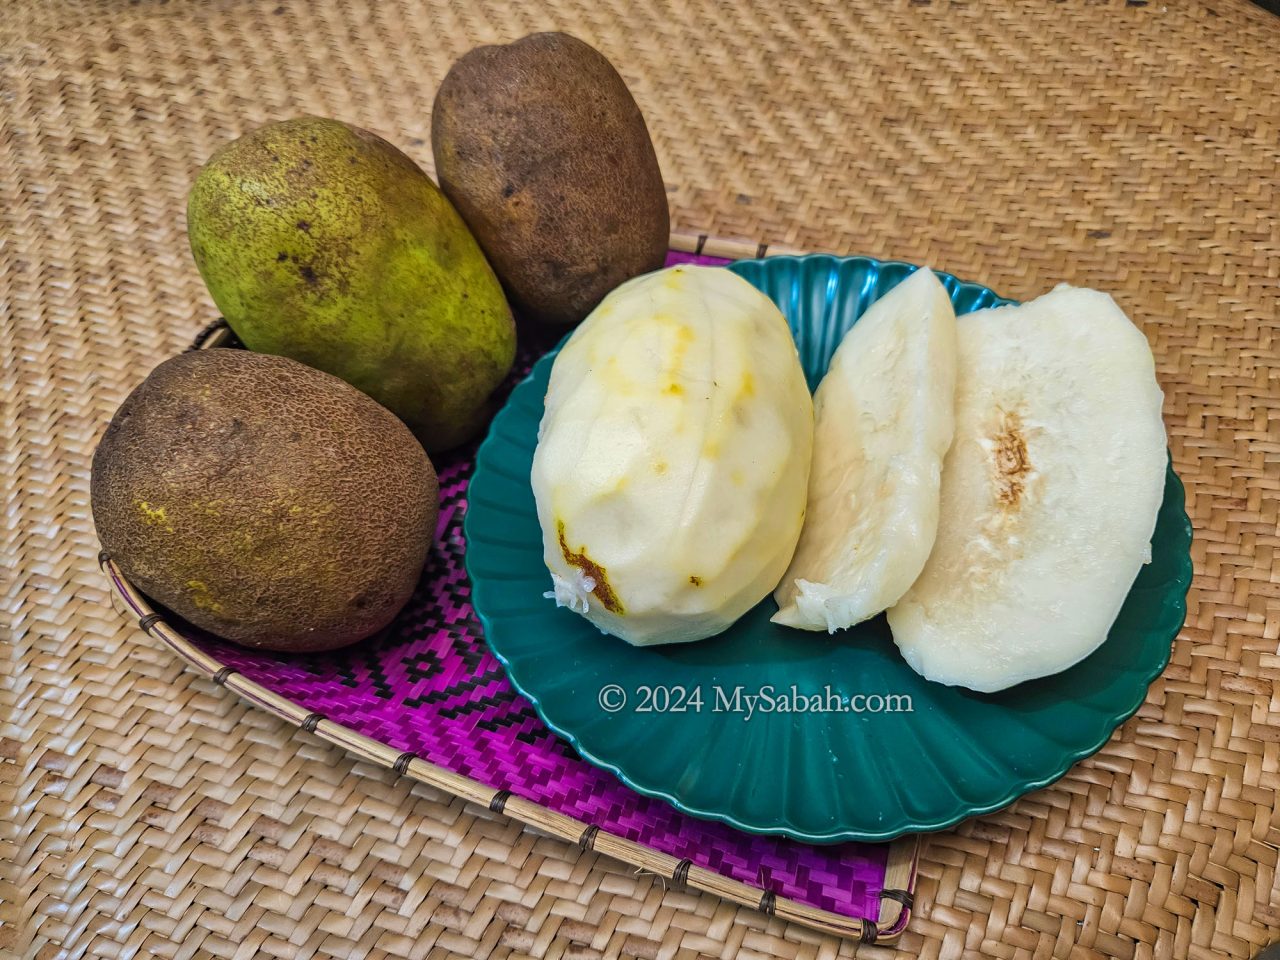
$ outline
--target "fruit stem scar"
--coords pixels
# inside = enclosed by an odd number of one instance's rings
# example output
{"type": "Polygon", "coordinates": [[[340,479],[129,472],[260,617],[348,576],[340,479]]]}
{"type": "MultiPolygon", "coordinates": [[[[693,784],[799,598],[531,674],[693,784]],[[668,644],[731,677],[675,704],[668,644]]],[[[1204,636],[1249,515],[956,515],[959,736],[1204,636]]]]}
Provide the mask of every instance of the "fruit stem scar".
{"type": "Polygon", "coordinates": [[[587,556],[584,546],[577,552],[571,551],[568,545],[563,521],[558,521],[557,528],[560,549],[567,563],[581,570],[594,584],[590,591],[602,604],[610,612],[620,615],[625,614],[622,605],[617,595],[609,583],[604,568],[587,556]]]}

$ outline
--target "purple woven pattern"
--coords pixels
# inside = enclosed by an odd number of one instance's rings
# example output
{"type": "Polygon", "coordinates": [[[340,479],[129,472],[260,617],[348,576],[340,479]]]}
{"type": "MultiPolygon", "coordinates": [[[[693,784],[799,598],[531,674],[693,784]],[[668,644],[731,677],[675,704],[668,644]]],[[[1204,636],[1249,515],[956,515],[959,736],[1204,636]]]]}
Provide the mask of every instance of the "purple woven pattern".
{"type": "MultiPolygon", "coordinates": [[[[246,650],[214,640],[201,641],[211,654],[257,683],[315,712],[401,751],[405,751],[499,789],[504,789],[601,829],[794,900],[848,916],[876,918],[889,846],[882,844],[805,845],[778,838],[751,836],[721,824],[689,818],[663,802],[633,792],[609,773],[593,767],[543,725],[531,706],[511,688],[499,663],[490,655],[470,602],[462,525],[474,450],[439,459],[441,507],[436,541],[417,593],[387,632],[348,650],[314,656],[281,656],[246,650]]],[[[526,344],[517,368],[521,376],[546,344],[526,344]]],[[[671,262],[723,262],[673,253],[671,262]]]]}

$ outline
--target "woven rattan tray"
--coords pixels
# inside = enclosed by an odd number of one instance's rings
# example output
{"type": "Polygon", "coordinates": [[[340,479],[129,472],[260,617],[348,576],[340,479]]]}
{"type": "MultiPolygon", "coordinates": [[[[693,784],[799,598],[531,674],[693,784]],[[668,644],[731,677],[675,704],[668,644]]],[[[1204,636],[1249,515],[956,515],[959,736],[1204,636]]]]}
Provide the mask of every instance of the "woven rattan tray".
{"type": "MultiPolygon", "coordinates": [[[[156,611],[104,552],[98,558],[119,599],[144,632],[168,646],[188,664],[262,709],[401,775],[442,790],[589,850],[600,852],[676,886],[700,890],[822,931],[871,943],[894,942],[910,917],[918,844],[914,836],[891,842],[882,852],[873,845],[849,844],[824,849],[708,826],[703,837],[696,822],[675,814],[650,816],[647,824],[662,833],[682,822],[693,837],[675,846],[689,849],[690,856],[676,857],[644,841],[647,829],[632,839],[517,792],[541,787],[540,776],[520,788],[485,770],[488,784],[468,775],[476,750],[450,751],[436,764],[400,746],[366,735],[289,696],[289,692],[316,686],[325,667],[298,663],[283,683],[269,669],[256,682],[241,664],[287,666],[295,658],[260,656],[205,638],[156,611]],[[864,899],[877,905],[873,916],[849,915],[815,905],[828,898],[843,859],[860,890],[866,879],[876,886],[864,899]],[[760,882],[770,874],[769,863],[800,861],[790,872],[793,886],[806,900],[793,899],[760,882]],[[734,845],[728,869],[712,870],[703,865],[706,844],[734,845]],[[816,886],[794,881],[810,870],[831,878],[816,886]],[[732,873],[754,875],[755,885],[734,878],[732,873]]],[[[481,638],[467,596],[445,581],[420,586],[419,590],[440,590],[442,600],[411,603],[409,608],[445,612],[455,625],[471,620],[476,642],[481,638]]],[[[740,245],[704,238],[675,237],[672,257],[690,255],[721,263],[743,253],[740,245]]],[[[465,505],[465,483],[451,480],[460,468],[469,473],[474,451],[450,459],[441,474],[444,514],[458,513],[457,528],[465,505]]],[[[401,662],[417,630],[412,615],[399,633],[406,637],[376,655],[389,665],[401,662]]],[[[193,346],[197,349],[219,348],[235,343],[229,329],[219,322],[201,333],[193,346]]],[[[638,818],[633,804],[662,805],[635,796],[618,804],[628,811],[621,822],[631,825],[638,818]]],[[[366,669],[343,665],[341,678],[333,676],[333,689],[340,690],[366,669]]],[[[521,376],[539,353],[539,344],[524,348],[515,376],[521,376]]],[[[393,712],[368,727],[380,732],[396,725],[404,714],[393,712]]],[[[462,710],[488,705],[488,699],[475,700],[476,689],[467,689],[462,710]]],[[[435,722],[452,726],[455,710],[435,714],[435,722]]],[[[569,793],[592,789],[589,782],[567,787],[569,793]]],[[[347,707],[346,714],[361,724],[368,719],[347,707]]],[[[445,742],[468,734],[461,728],[444,736],[445,742]]],[[[437,581],[454,566],[445,562],[435,574],[437,581]]],[[[424,698],[403,698],[402,712],[424,698]]],[[[548,755],[521,761],[546,766],[548,755]]],[[[768,248],[761,243],[752,253],[763,256],[768,248]]],[[[388,682],[379,666],[376,684],[388,682]]],[[[577,808],[598,809],[590,800],[577,808]]],[[[576,766],[585,774],[593,773],[579,761],[576,766]]],[[[515,695],[504,686],[501,699],[515,695]]],[[[447,653],[429,654],[433,662],[447,653]]]]}

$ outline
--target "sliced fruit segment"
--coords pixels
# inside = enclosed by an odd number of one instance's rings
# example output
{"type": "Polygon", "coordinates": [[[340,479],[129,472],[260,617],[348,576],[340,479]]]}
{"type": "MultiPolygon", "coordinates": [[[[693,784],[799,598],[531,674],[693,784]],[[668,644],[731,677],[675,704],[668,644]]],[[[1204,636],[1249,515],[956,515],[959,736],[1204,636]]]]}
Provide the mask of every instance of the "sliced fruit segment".
{"type": "Polygon", "coordinates": [[[935,546],[922,574],[888,615],[894,638],[911,667],[930,680],[990,692],[1065,670],[1101,645],[1150,550],[1167,460],[1161,395],[1148,342],[1107,294],[1065,285],[1025,305],[979,311],[958,321],[959,354],[955,438],[943,468],[940,519],[935,546]]]}
{"type": "Polygon", "coordinates": [[[780,608],[773,621],[795,627],[833,632],[877,615],[898,600],[920,573],[933,545],[938,519],[941,464],[952,439],[956,360],[956,320],[948,294],[931,270],[921,268],[875,303],[844,336],[815,395],[815,439],[805,524],[792,562],[775,594],[780,608]]]}

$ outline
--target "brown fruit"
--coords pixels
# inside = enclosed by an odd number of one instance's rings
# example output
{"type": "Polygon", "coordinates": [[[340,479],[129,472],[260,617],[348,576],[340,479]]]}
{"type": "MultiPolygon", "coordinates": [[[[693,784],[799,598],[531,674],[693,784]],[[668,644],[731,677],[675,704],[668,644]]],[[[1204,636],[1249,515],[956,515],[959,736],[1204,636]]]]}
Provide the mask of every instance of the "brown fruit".
{"type": "Polygon", "coordinates": [[[162,363],[128,396],[111,421],[93,459],[91,489],[93,515],[102,546],[136,587],[196,626],[245,645],[286,651],[319,651],[351,644],[387,625],[412,594],[433,538],[437,509],[437,479],[428,457],[405,425],[390,412],[342,380],[289,359],[227,348],[181,354],[162,363]]]}
{"type": "Polygon", "coordinates": [[[573,324],[583,319],[605,294],[630,278],[663,267],[669,235],[669,213],[660,169],[643,117],[620,76],[606,58],[589,45],[564,33],[539,33],[507,45],[476,47],[453,65],[437,93],[433,110],[432,142],[439,184],[472,230],[519,313],[555,324],[573,324]]]}

